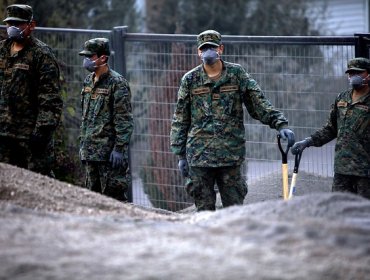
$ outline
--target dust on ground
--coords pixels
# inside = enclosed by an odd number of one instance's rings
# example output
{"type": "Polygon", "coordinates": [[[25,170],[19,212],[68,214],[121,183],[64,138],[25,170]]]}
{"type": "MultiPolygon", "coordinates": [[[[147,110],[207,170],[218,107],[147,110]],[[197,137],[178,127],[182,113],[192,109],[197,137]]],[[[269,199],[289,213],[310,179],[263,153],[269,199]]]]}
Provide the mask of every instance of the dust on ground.
{"type": "Polygon", "coordinates": [[[270,176],[268,181],[250,182],[246,205],[196,213],[175,213],[153,208],[145,208],[119,202],[88,190],[5,164],[0,164],[0,279],[32,280],[47,279],[204,279],[305,279],[316,280],[367,279],[370,274],[370,201],[355,195],[330,192],[331,179],[311,178],[300,173],[301,179],[317,182],[304,186],[301,182],[297,189],[297,197],[288,201],[281,200],[281,184],[270,176]]]}

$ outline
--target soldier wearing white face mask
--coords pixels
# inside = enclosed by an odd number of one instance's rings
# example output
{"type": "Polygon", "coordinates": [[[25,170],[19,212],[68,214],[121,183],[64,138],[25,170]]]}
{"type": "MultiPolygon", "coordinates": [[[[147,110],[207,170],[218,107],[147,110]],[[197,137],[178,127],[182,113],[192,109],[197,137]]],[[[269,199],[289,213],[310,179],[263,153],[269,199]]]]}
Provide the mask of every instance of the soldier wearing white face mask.
{"type": "Polygon", "coordinates": [[[32,7],[25,5],[9,5],[7,9],[7,16],[4,20],[7,26],[8,38],[0,42],[0,161],[8,163],[47,175],[52,176],[53,152],[53,134],[60,120],[63,105],[60,90],[59,67],[55,57],[50,47],[31,35],[36,25],[33,15],[32,7]]]}
{"type": "Polygon", "coordinates": [[[108,38],[94,38],[85,42],[84,49],[78,54],[84,57],[83,63],[83,67],[90,72],[84,80],[81,96],[82,119],[80,133],[80,159],[84,163],[86,174],[86,187],[91,190],[98,192],[116,199],[120,201],[128,201],[128,189],[131,182],[131,178],[129,166],[129,145],[130,139],[133,129],[133,121],[131,105],[130,101],[131,97],[131,93],[128,81],[120,74],[111,69],[108,64],[108,60],[110,55],[109,42],[108,38]]]}
{"type": "Polygon", "coordinates": [[[252,117],[277,130],[282,138],[288,141],[291,146],[294,142],[294,134],[288,127],[288,121],[281,112],[276,109],[264,95],[263,91],[257,83],[246,71],[241,65],[228,62],[221,59],[224,48],[221,39],[221,34],[214,30],[206,30],[198,35],[197,40],[198,55],[203,63],[191,70],[183,76],[178,93],[178,99],[176,109],[172,121],[170,138],[172,151],[179,157],[178,167],[182,175],[188,179],[186,189],[189,195],[193,197],[198,211],[207,210],[215,210],[216,193],[213,185],[217,184],[222,201],[223,207],[242,204],[247,192],[247,185],[241,174],[241,166],[245,158],[245,130],[243,122],[243,104],[252,117]]]}
{"type": "Polygon", "coordinates": [[[360,57],[352,59],[348,62],[346,73],[347,72],[350,89],[346,90],[338,95],[332,107],[327,123],[321,128],[305,139],[296,143],[292,148],[292,153],[296,154],[311,146],[319,147],[327,143],[336,138],[337,140],[335,149],[334,176],[332,191],[351,192],[370,199],[370,89],[369,85],[370,79],[370,59],[360,57]]]}

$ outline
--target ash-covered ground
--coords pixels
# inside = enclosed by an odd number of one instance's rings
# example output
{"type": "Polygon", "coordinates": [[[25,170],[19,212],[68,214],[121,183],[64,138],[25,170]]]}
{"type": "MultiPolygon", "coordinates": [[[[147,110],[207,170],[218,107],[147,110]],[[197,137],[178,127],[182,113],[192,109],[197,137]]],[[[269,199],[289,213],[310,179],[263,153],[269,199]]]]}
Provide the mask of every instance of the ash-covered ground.
{"type": "Polygon", "coordinates": [[[370,271],[370,201],[354,195],[330,192],[330,180],[314,180],[309,187],[297,189],[297,197],[288,201],[281,200],[279,184],[262,182],[251,183],[245,205],[198,213],[192,211],[177,213],[125,204],[93,192],[5,164],[0,165],[0,279],[189,279],[336,279],[369,279],[370,271]]]}

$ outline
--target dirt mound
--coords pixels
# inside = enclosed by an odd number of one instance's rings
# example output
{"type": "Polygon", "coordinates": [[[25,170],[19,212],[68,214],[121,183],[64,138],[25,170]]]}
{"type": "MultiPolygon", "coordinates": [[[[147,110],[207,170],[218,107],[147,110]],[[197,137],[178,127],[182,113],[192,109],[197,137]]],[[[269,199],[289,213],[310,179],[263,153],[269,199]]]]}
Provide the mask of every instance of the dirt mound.
{"type": "Polygon", "coordinates": [[[0,279],[24,280],[57,279],[91,280],[100,279],[252,279],[260,280],[273,279],[284,279],[336,280],[347,279],[366,280],[370,272],[370,201],[355,195],[314,191],[285,202],[279,197],[280,191],[279,183],[272,183],[273,187],[265,187],[259,182],[258,190],[273,193],[274,199],[263,201],[254,200],[246,205],[230,207],[213,212],[182,214],[124,204],[96,193],[5,164],[0,164],[0,279]]]}

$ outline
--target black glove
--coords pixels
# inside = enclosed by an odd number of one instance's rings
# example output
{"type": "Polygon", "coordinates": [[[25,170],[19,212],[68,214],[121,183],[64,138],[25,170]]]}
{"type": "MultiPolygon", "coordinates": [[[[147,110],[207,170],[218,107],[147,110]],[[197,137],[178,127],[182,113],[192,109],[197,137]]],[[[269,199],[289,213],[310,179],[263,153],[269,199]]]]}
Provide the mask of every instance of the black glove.
{"type": "Polygon", "coordinates": [[[112,163],[112,167],[115,168],[117,168],[123,166],[126,161],[126,160],[123,153],[118,152],[113,150],[110,155],[110,162],[112,163]]]}
{"type": "Polygon", "coordinates": [[[295,155],[299,153],[302,153],[304,149],[313,145],[313,142],[311,137],[308,137],[301,141],[295,143],[292,148],[291,151],[293,155],[295,155]]]}
{"type": "Polygon", "coordinates": [[[47,146],[51,140],[51,133],[47,132],[43,132],[45,133],[35,133],[31,134],[29,142],[29,146],[32,153],[32,154],[36,155],[40,155],[41,154],[46,150],[47,146]]]}
{"type": "Polygon", "coordinates": [[[189,169],[187,160],[185,159],[180,159],[178,163],[178,167],[180,171],[182,176],[184,177],[188,177],[189,173],[189,169]]]}
{"type": "Polygon", "coordinates": [[[288,140],[288,145],[289,147],[293,146],[293,145],[295,141],[295,136],[292,130],[285,128],[279,130],[279,134],[282,140],[288,140]]]}

